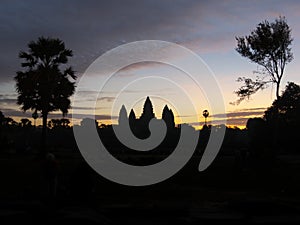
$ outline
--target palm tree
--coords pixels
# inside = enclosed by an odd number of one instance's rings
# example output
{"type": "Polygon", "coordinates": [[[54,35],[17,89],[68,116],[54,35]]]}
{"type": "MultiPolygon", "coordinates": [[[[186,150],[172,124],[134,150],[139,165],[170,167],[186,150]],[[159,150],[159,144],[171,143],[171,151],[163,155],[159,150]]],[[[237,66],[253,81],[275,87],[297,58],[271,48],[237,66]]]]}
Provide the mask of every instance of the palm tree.
{"type": "Polygon", "coordinates": [[[203,113],[203,115],[205,119],[205,127],[207,124],[207,118],[209,115],[209,114],[208,110],[204,110],[203,113]]]}
{"type": "Polygon", "coordinates": [[[32,113],[32,117],[34,120],[34,127],[36,127],[36,119],[38,118],[38,114],[36,110],[35,110],[33,114],[32,113]]]}
{"type": "Polygon", "coordinates": [[[32,41],[28,44],[29,52],[21,51],[18,56],[25,61],[21,65],[24,69],[24,71],[18,71],[15,78],[16,84],[16,90],[18,94],[18,103],[23,111],[32,110],[32,111],[41,112],[43,122],[42,137],[42,151],[46,152],[47,117],[50,112],[60,110],[65,115],[70,107],[70,102],[69,97],[75,92],[75,82],[70,82],[69,78],[71,78],[75,81],[76,77],[72,67],[68,67],[64,65],[67,64],[68,58],[73,56],[72,50],[65,48],[64,42],[58,39],[40,37],[37,41],[32,41]],[[65,69],[59,68],[63,64],[65,69]]]}

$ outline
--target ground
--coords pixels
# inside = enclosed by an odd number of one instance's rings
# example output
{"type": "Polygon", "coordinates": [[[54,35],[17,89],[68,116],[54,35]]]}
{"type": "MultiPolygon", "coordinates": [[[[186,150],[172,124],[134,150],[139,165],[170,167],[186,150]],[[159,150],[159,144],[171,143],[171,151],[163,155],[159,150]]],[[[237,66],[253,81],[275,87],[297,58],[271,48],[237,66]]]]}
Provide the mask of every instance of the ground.
{"type": "Polygon", "coordinates": [[[300,194],[298,193],[300,185],[300,156],[281,155],[269,162],[251,161],[247,162],[247,166],[237,166],[236,159],[232,156],[219,156],[209,169],[201,173],[196,170],[200,158],[194,157],[186,168],[165,182],[145,187],[130,187],[112,183],[92,171],[83,161],[79,153],[67,152],[57,152],[57,158],[59,162],[59,173],[58,192],[56,197],[51,199],[47,195],[47,186],[42,167],[43,162],[36,154],[0,154],[0,175],[1,179],[0,192],[0,216],[5,224],[21,223],[26,224],[44,224],[81,222],[85,224],[164,224],[168,223],[179,224],[209,224],[213,223],[230,224],[247,223],[251,224],[270,223],[288,223],[295,224],[300,222],[300,194]]]}

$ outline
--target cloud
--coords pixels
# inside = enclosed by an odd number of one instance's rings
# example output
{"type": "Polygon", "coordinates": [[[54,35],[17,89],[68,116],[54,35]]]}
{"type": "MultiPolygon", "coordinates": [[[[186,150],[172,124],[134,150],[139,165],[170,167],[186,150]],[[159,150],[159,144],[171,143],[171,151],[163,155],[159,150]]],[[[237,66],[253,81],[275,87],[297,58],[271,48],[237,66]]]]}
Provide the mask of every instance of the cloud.
{"type": "Polygon", "coordinates": [[[82,110],[96,110],[103,109],[107,109],[110,107],[91,107],[77,106],[72,106],[71,109],[82,110]]]}
{"type": "MultiPolygon", "coordinates": [[[[4,82],[13,82],[13,78],[20,67],[21,62],[18,58],[19,50],[27,50],[28,41],[36,40],[40,35],[61,38],[65,43],[67,48],[71,48],[74,52],[74,56],[70,61],[70,65],[73,65],[79,77],[95,59],[108,50],[128,42],[142,40],[162,40],[174,42],[184,45],[204,57],[216,71],[220,66],[221,75],[231,76],[230,73],[238,67],[236,59],[230,61],[233,65],[229,65],[224,57],[232,57],[233,53],[229,55],[222,54],[223,52],[234,51],[236,36],[249,34],[250,30],[254,28],[256,24],[265,19],[273,19],[280,14],[287,16],[288,22],[291,26],[294,39],[293,49],[295,53],[294,65],[298,65],[296,54],[299,49],[297,42],[300,32],[299,13],[300,5],[299,1],[255,1],[255,5],[252,1],[228,1],[168,0],[130,0],[126,1],[116,0],[107,1],[89,0],[83,1],[79,0],[67,1],[56,0],[48,1],[29,0],[25,2],[14,0],[5,0],[1,2],[0,13],[0,87],[3,91],[4,82]]],[[[140,63],[124,69],[122,74],[127,76],[140,75],[139,71],[153,69],[154,65],[150,63],[140,63]]],[[[256,109],[251,113],[245,109],[244,112],[229,112],[226,116],[230,118],[256,116],[263,114],[256,109]]],[[[5,96],[0,99],[0,107],[6,106],[12,109],[16,96],[5,96]]],[[[102,101],[112,102],[116,92],[104,92],[102,101]]],[[[97,92],[88,92],[82,93],[82,102],[90,100],[97,92]]],[[[140,91],[153,94],[154,90],[144,90],[140,91]]],[[[221,119],[226,115],[216,115],[215,119],[221,119]]],[[[166,94],[165,88],[160,94],[166,94]]],[[[131,90],[125,90],[128,94],[131,90]]],[[[296,67],[292,71],[297,71],[296,67]]]]}
{"type": "Polygon", "coordinates": [[[5,109],[1,109],[2,113],[3,111],[4,116],[9,117],[25,117],[23,118],[27,117],[31,118],[32,114],[32,113],[27,112],[29,111],[25,112],[22,112],[24,111],[14,109],[6,108],[5,109]]]}
{"type": "Polygon", "coordinates": [[[0,98],[0,105],[4,105],[15,104],[17,103],[17,99],[11,98],[0,98]]]}
{"type": "Polygon", "coordinates": [[[111,97],[105,96],[107,97],[101,97],[96,100],[100,101],[113,102],[115,98],[116,97],[111,97]]]}
{"type": "Polygon", "coordinates": [[[241,109],[238,111],[264,111],[268,108],[262,107],[257,107],[255,108],[247,108],[241,109]]]}
{"type": "Polygon", "coordinates": [[[142,1],[136,0],[128,0],[125,5],[122,0],[101,1],[95,0],[79,1],[81,0],[66,1],[54,0],[50,2],[34,0],[29,0],[25,2],[14,0],[1,1],[0,16],[0,25],[1,29],[0,44],[1,51],[0,56],[0,81],[7,81],[12,79],[16,71],[20,69],[20,62],[17,57],[20,50],[25,50],[28,42],[42,35],[60,38],[66,42],[66,46],[74,50],[74,56],[71,62],[80,74],[100,55],[106,51],[121,44],[128,42],[147,39],[156,39],[170,41],[183,44],[189,47],[207,52],[231,49],[235,35],[243,34],[263,19],[272,18],[281,13],[290,17],[291,23],[296,26],[298,22],[299,3],[295,1],[274,2],[270,1],[257,2],[231,1],[222,2],[218,1],[176,0],[146,0],[142,1]]]}
{"type": "Polygon", "coordinates": [[[13,93],[9,94],[0,94],[0,99],[6,98],[10,98],[17,97],[17,94],[13,93]]]}
{"type": "MultiPolygon", "coordinates": [[[[238,111],[233,112],[229,112],[225,114],[217,114],[211,115],[209,120],[213,125],[224,124],[226,123],[229,126],[246,126],[247,121],[249,118],[258,117],[262,117],[266,108],[260,107],[258,108],[248,108],[242,109],[238,111]]],[[[200,121],[202,122],[191,122],[190,124],[194,126],[204,125],[204,122],[200,121]]],[[[186,116],[179,116],[182,117],[191,117],[188,115],[184,115],[186,116]]]]}
{"type": "Polygon", "coordinates": [[[73,115],[69,114],[71,115],[67,115],[67,118],[84,119],[82,118],[95,118],[97,120],[114,120],[118,118],[117,116],[107,115],[101,115],[85,114],[71,114],[73,115]]]}
{"type": "Polygon", "coordinates": [[[0,110],[3,107],[15,105],[17,104],[17,97],[16,99],[17,94],[13,94],[14,93],[10,94],[0,94],[0,110]]]}
{"type": "Polygon", "coordinates": [[[256,116],[260,116],[264,114],[264,112],[266,109],[262,110],[250,110],[234,112],[230,112],[225,114],[216,114],[212,115],[212,118],[226,118],[243,117],[256,116]]]}
{"type": "MultiPolygon", "coordinates": [[[[75,119],[91,118],[95,118],[98,120],[113,120],[118,118],[117,116],[105,115],[101,115],[85,114],[81,114],[75,113],[77,114],[67,114],[65,118],[67,118],[71,119],[72,117],[75,119]]],[[[31,118],[32,116],[32,112],[28,111],[24,112],[19,110],[11,109],[4,109],[2,110],[1,110],[6,117],[14,117],[31,118]]],[[[62,118],[62,114],[58,112],[52,112],[54,113],[50,113],[48,117],[49,119],[56,118],[62,118]]]]}
{"type": "Polygon", "coordinates": [[[77,0],[71,1],[64,1],[54,0],[50,2],[42,2],[35,0],[29,0],[25,2],[13,1],[2,1],[0,11],[0,25],[1,29],[0,44],[1,49],[0,58],[0,64],[1,80],[11,80],[16,71],[20,69],[20,62],[17,57],[20,50],[26,50],[26,46],[29,41],[36,40],[40,35],[60,38],[66,42],[66,46],[74,50],[74,56],[71,62],[75,64],[75,69],[82,73],[94,59],[106,51],[123,43],[133,41],[144,39],[164,39],[159,30],[162,25],[177,18],[183,12],[193,4],[193,1],[186,1],[186,4],[174,4],[173,1],[167,0],[163,2],[159,1],[146,1],[130,0],[125,3],[121,0],[115,1],[81,1],[77,0]]]}
{"type": "MultiPolygon", "coordinates": [[[[246,126],[247,120],[250,118],[230,118],[226,120],[221,119],[219,120],[213,120],[213,122],[208,122],[208,124],[216,125],[225,124],[225,122],[227,126],[246,126]]],[[[203,126],[204,124],[204,122],[192,122],[188,124],[191,124],[189,125],[196,126],[200,126],[198,125],[203,126]]]]}
{"type": "Polygon", "coordinates": [[[225,114],[215,114],[211,116],[212,120],[214,124],[219,124],[226,123],[227,125],[234,126],[246,126],[247,121],[249,118],[258,117],[262,117],[266,108],[258,107],[260,108],[252,108],[242,109],[238,111],[233,112],[229,112],[225,114]]]}

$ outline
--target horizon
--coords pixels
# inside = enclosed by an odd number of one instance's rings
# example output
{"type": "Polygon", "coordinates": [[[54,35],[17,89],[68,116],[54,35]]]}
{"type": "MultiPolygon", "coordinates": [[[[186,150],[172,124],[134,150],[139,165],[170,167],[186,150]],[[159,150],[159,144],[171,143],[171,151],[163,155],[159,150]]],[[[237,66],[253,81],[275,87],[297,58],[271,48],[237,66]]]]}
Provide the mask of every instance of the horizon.
{"type": "MultiPolygon", "coordinates": [[[[196,115],[201,119],[193,124],[194,123],[188,123],[182,122],[180,117],[173,108],[166,104],[160,104],[158,108],[154,103],[155,99],[154,102],[150,96],[150,99],[153,105],[153,109],[154,113],[156,119],[161,120],[162,116],[163,107],[168,106],[168,108],[172,110],[174,114],[174,121],[177,128],[178,125],[187,124],[191,125],[196,130],[201,130],[205,123],[202,113],[196,115]]],[[[69,119],[70,123],[69,126],[71,127],[75,125],[80,125],[81,121],[86,118],[93,119],[93,115],[82,115],[82,118],[76,119],[77,123],[72,124],[72,117],[71,112],[64,116],[56,111],[56,113],[51,113],[49,116],[48,121],[55,119],[69,119]]],[[[207,125],[215,126],[224,125],[229,128],[234,128],[245,129],[247,120],[241,125],[233,125],[222,123],[223,121],[222,119],[218,120],[214,120],[214,123],[211,123],[211,118],[221,118],[224,116],[220,114],[214,115],[208,115],[207,125]]],[[[133,110],[135,114],[137,119],[141,118],[143,105],[146,99],[146,97],[139,102],[138,108],[128,108],[124,105],[126,110],[128,118],[131,110],[133,110]]],[[[96,118],[102,116],[95,114],[95,119],[100,126],[101,124],[108,125],[118,125],[118,120],[119,116],[116,116],[111,119],[98,119],[96,118]],[[116,121],[113,123],[110,121],[116,121]]],[[[26,116],[22,117],[23,116],[15,117],[11,117],[4,114],[5,117],[9,117],[19,123],[22,121],[20,120],[24,118],[29,119],[34,125],[34,120],[31,115],[30,116],[28,112],[24,112],[26,116]]],[[[42,127],[42,118],[39,116],[36,120],[36,127],[42,127]]],[[[248,117],[242,117],[247,119],[251,118],[262,118],[260,117],[253,117],[250,110],[248,117]]],[[[240,112],[233,112],[238,118],[240,112]]],[[[226,113],[229,115],[231,113],[226,113]]]]}
{"type": "MultiPolygon", "coordinates": [[[[69,63],[77,72],[78,82],[91,63],[99,56],[118,45],[141,40],[155,40],[160,39],[180,44],[198,54],[212,71],[216,78],[222,91],[226,109],[226,115],[217,111],[211,112],[205,93],[197,91],[191,83],[185,79],[182,71],[164,64],[145,62],[130,65],[117,72],[104,92],[104,96],[98,99],[97,103],[96,114],[100,123],[109,124],[116,124],[119,105],[115,103],[118,90],[122,85],[136,79],[140,79],[140,83],[134,84],[125,91],[124,102],[126,108],[134,106],[136,115],[140,115],[144,97],[149,95],[153,102],[155,115],[160,115],[164,104],[173,103],[168,106],[175,112],[176,124],[183,123],[191,124],[198,130],[197,123],[203,124],[204,120],[201,112],[206,109],[210,112],[209,121],[213,121],[212,126],[222,122],[227,117],[227,126],[245,128],[247,119],[254,117],[262,117],[265,111],[272,103],[275,98],[274,93],[275,89],[271,86],[267,89],[256,94],[249,100],[234,106],[229,103],[236,100],[237,96],[233,92],[241,85],[235,81],[240,76],[256,76],[252,72],[257,70],[257,66],[241,56],[235,51],[236,43],[235,37],[249,34],[259,22],[266,20],[272,21],[280,15],[285,16],[292,30],[294,60],[287,66],[281,86],[281,92],[289,80],[299,84],[300,80],[296,73],[300,70],[298,55],[300,49],[299,38],[300,34],[299,15],[300,3],[293,1],[266,1],[253,4],[249,1],[245,2],[231,1],[225,3],[189,1],[183,3],[179,1],[167,1],[163,3],[152,1],[134,2],[130,6],[117,1],[101,3],[91,1],[87,3],[79,2],[64,2],[54,1],[44,6],[35,1],[27,1],[26,4],[7,2],[3,3],[0,9],[1,14],[0,25],[3,29],[0,45],[2,50],[0,54],[0,109],[4,115],[18,121],[22,118],[27,118],[33,121],[30,110],[24,114],[16,103],[15,83],[13,79],[16,71],[20,70],[21,60],[17,59],[19,51],[27,49],[27,45],[31,40],[35,40],[40,36],[60,38],[65,42],[66,47],[73,50],[74,54],[69,63]],[[177,92],[176,87],[163,82],[147,82],[147,76],[161,76],[167,79],[171,78],[177,81],[184,89],[188,91],[196,105],[196,114],[187,109],[182,115],[177,113],[174,103],[184,104],[184,100],[177,92]],[[116,15],[113,19],[109,18],[112,14],[116,15]],[[12,12],[19,16],[14,17],[12,12]],[[143,89],[138,87],[148,87],[143,89]]],[[[83,118],[92,115],[93,111],[88,105],[89,98],[99,91],[95,87],[93,79],[102,80],[102,74],[90,75],[87,86],[91,88],[82,96],[80,114],[75,115],[78,122],[83,118]]],[[[60,112],[52,112],[49,118],[63,118],[60,112]]],[[[180,55],[175,55],[176,60],[184,61],[180,55]]],[[[70,109],[68,119],[72,114],[72,109],[70,109]]]]}

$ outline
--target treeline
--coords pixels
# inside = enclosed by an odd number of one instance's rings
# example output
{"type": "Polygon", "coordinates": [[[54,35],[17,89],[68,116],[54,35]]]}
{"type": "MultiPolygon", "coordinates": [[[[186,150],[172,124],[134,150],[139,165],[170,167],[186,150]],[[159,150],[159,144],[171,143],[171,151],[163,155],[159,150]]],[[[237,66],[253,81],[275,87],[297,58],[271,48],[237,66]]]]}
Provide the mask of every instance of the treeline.
{"type": "MultiPolygon", "coordinates": [[[[268,108],[262,118],[252,118],[248,120],[246,129],[242,130],[235,128],[226,128],[226,132],[221,151],[221,154],[246,154],[252,157],[270,157],[277,154],[288,153],[298,153],[298,145],[300,121],[300,86],[294,83],[288,83],[281,96],[273,102],[272,106],[268,108]]],[[[10,149],[13,151],[24,152],[30,149],[37,149],[40,143],[41,130],[32,125],[31,120],[24,118],[18,123],[11,118],[6,117],[0,112],[0,127],[1,149],[10,149]]],[[[50,149],[58,151],[60,149],[69,149],[77,151],[77,148],[70,122],[67,118],[60,119],[52,119],[48,121],[48,138],[47,143],[50,149]]],[[[96,120],[85,118],[81,121],[81,126],[85,126],[86,124],[95,123],[102,141],[109,150],[115,153],[123,153],[126,151],[133,153],[137,152],[124,147],[115,136],[112,125],[99,124],[96,120]]],[[[174,128],[169,131],[162,144],[157,148],[152,150],[151,154],[170,154],[175,148],[180,136],[180,128],[174,128]]],[[[198,147],[199,151],[205,148],[207,142],[212,131],[218,129],[218,126],[204,126],[201,130],[197,131],[199,134],[199,142],[198,147]]]]}

